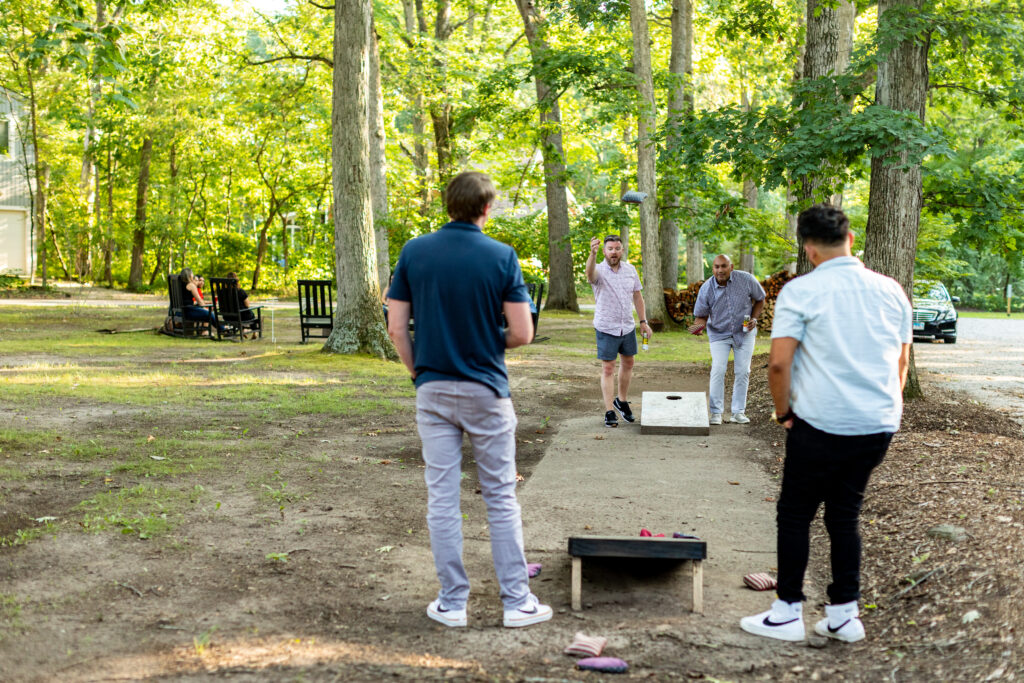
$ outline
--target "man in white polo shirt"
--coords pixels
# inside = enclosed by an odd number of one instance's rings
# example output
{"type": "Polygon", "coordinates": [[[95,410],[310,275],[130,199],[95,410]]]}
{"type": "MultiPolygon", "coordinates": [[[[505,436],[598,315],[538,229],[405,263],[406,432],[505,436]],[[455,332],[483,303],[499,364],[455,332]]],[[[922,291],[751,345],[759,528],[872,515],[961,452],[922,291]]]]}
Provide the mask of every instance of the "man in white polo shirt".
{"type": "Polygon", "coordinates": [[[635,268],[624,259],[621,238],[617,235],[608,235],[603,240],[604,260],[598,264],[596,258],[603,241],[596,236],[591,239],[591,250],[586,265],[586,276],[592,287],[595,297],[594,327],[596,332],[597,354],[602,363],[601,385],[605,411],[605,427],[617,427],[616,410],[629,424],[635,421],[627,397],[637,346],[634,321],[632,312],[635,307],[639,316],[641,333],[649,337],[652,332],[645,318],[645,307],[640,280],[635,268]],[[616,359],[620,357],[617,394],[614,385],[616,359]]]}
{"type": "Polygon", "coordinates": [[[787,641],[803,640],[805,632],[802,615],[803,581],[809,554],[809,526],[820,504],[825,504],[824,521],[830,538],[832,581],[827,590],[826,617],[815,624],[816,634],[851,643],[866,637],[856,604],[860,596],[860,561],[859,512],[870,473],[882,460],[902,417],[902,389],[906,380],[912,336],[912,309],[906,293],[895,280],[869,270],[851,252],[854,236],[841,209],[819,204],[800,213],[797,229],[815,271],[786,283],[777,298],[769,363],[769,381],[777,421],[787,429],[786,454],[777,512],[778,597],[769,611],[740,620],[746,632],[787,641]]]}

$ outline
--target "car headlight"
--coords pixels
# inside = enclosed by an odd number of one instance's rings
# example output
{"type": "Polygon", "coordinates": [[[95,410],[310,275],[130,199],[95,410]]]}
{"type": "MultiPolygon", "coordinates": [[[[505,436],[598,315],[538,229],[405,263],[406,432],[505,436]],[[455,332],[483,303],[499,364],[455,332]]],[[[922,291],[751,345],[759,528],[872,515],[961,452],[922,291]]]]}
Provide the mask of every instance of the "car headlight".
{"type": "Polygon", "coordinates": [[[940,312],[936,319],[938,321],[956,320],[956,311],[953,309],[949,309],[945,311],[940,312]]]}

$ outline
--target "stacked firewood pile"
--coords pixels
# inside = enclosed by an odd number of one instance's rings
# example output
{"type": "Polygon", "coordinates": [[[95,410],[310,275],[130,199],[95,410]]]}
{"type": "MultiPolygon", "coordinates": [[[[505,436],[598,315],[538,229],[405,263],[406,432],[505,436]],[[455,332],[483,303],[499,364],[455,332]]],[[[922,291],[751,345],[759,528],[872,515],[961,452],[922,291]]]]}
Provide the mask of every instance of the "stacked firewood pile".
{"type": "MultiPolygon", "coordinates": [[[[704,281],[690,284],[683,290],[664,289],[667,310],[674,321],[681,324],[690,324],[693,319],[693,311],[699,290],[704,281]]],[[[770,332],[773,320],[775,301],[783,285],[794,276],[785,271],[779,271],[760,282],[766,294],[766,302],[760,317],[758,326],[762,332],[770,332]]]]}

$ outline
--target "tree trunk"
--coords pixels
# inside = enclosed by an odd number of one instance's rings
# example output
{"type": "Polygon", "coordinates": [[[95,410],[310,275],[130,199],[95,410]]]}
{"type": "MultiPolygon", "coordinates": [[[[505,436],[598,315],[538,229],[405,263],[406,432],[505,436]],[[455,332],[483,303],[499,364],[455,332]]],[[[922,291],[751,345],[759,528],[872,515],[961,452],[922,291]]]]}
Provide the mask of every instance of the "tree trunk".
{"type": "Polygon", "coordinates": [[[378,286],[382,292],[387,289],[390,278],[390,267],[387,222],[389,211],[386,173],[385,132],[379,56],[378,37],[371,24],[369,37],[370,53],[370,68],[368,94],[368,101],[370,184],[377,262],[378,286]]]}
{"type": "Polygon", "coordinates": [[[259,236],[256,259],[254,267],[251,289],[257,290],[260,276],[262,263],[265,258],[268,247],[268,236],[269,229],[277,215],[279,206],[275,200],[271,200],[269,213],[261,228],[259,236]]]}
{"type": "Polygon", "coordinates": [[[692,284],[704,280],[704,266],[703,243],[701,239],[697,238],[687,238],[687,256],[686,267],[687,285],[692,284]]]}
{"type": "Polygon", "coordinates": [[[65,279],[70,279],[70,272],[66,261],[60,248],[55,229],[52,222],[52,217],[49,217],[50,238],[58,264],[61,268],[65,279]]]}
{"type": "MultiPolygon", "coordinates": [[[[547,210],[549,283],[546,308],[564,310],[579,311],[574,282],[567,194],[564,182],[565,169],[561,119],[558,98],[551,98],[550,87],[540,78],[535,76],[535,85],[540,116],[547,210]]],[[[515,0],[524,23],[526,37],[530,48],[534,66],[540,66],[542,55],[548,46],[538,32],[538,26],[543,20],[532,0],[515,0]]]]}
{"type": "MultiPolygon", "coordinates": [[[[912,301],[914,269],[922,199],[922,179],[920,163],[907,170],[896,168],[907,163],[906,153],[872,157],[868,217],[865,239],[864,262],[870,268],[897,280],[912,301]]],[[[924,121],[929,76],[927,60],[930,43],[930,34],[905,36],[891,51],[879,56],[876,89],[876,104],[896,111],[907,112],[924,121]]],[[[904,16],[908,8],[913,13],[921,11],[923,0],[879,0],[879,34],[889,29],[895,15],[904,16]]],[[[922,396],[912,353],[909,377],[904,394],[908,399],[922,396]]]]}
{"type": "Polygon", "coordinates": [[[367,353],[380,357],[397,357],[386,333],[377,274],[377,264],[369,174],[370,170],[367,114],[370,60],[369,36],[372,13],[370,0],[339,0],[335,3],[332,86],[332,153],[335,238],[335,269],[337,285],[337,300],[334,327],[322,350],[337,353],[367,353]]]}
{"type": "MultiPolygon", "coordinates": [[[[627,260],[630,253],[631,225],[631,220],[627,220],[622,225],[619,235],[621,239],[623,247],[623,252],[622,259],[627,260]]],[[[631,123],[628,119],[624,122],[623,129],[623,139],[624,147],[631,144],[630,133],[631,123]]],[[[620,189],[619,196],[622,197],[630,188],[630,184],[625,176],[620,181],[620,189]]]]}
{"type": "Polygon", "coordinates": [[[136,291],[141,288],[143,277],[143,260],[146,232],[146,215],[151,157],[153,145],[153,138],[146,136],[140,151],[140,167],[137,185],[137,192],[132,251],[128,288],[136,291]]]}
{"type": "Polygon", "coordinates": [[[103,278],[108,287],[113,287],[112,264],[112,256],[115,244],[114,239],[113,168],[113,157],[110,145],[107,145],[107,182],[106,186],[107,212],[107,223],[104,227],[103,260],[103,278]]]}
{"type": "MultiPolygon", "coordinates": [[[[741,243],[739,249],[739,262],[736,266],[741,270],[752,274],[754,270],[754,255],[749,240],[745,238],[741,243]]],[[[754,182],[744,177],[742,184],[742,190],[745,208],[758,209],[758,188],[754,182]]],[[[756,92],[752,98],[748,97],[746,85],[742,85],[741,95],[741,107],[748,113],[757,103],[757,97],[756,92]]]]}
{"type": "Polygon", "coordinates": [[[148,282],[149,286],[152,287],[155,283],[158,276],[159,276],[164,265],[163,260],[166,239],[166,235],[162,235],[159,246],[155,251],[156,255],[156,263],[148,282]]]}
{"type": "MultiPolygon", "coordinates": [[[[680,124],[693,112],[693,99],[692,88],[693,10],[691,0],[673,0],[671,20],[671,45],[669,71],[673,79],[668,101],[668,115],[669,131],[666,143],[669,148],[680,145],[680,135],[671,124],[680,124]]],[[[661,217],[660,234],[663,283],[665,287],[677,288],[679,278],[679,230],[676,218],[681,199],[673,194],[666,197],[666,210],[661,217]]]]}
{"type": "Polygon", "coordinates": [[[442,102],[434,105],[431,109],[430,113],[434,135],[434,141],[438,172],[438,183],[441,188],[441,196],[442,206],[446,201],[446,187],[452,176],[453,153],[451,133],[452,119],[451,121],[452,105],[446,102],[442,102]]]}
{"type": "Polygon", "coordinates": [[[651,136],[656,130],[657,109],[654,97],[649,35],[645,4],[643,0],[630,0],[630,15],[633,49],[633,61],[639,99],[637,153],[637,169],[638,191],[648,194],[640,205],[641,244],[644,296],[647,318],[663,321],[668,326],[672,322],[665,305],[660,258],[655,160],[656,148],[651,136]]]}
{"type": "MultiPolygon", "coordinates": [[[[749,273],[753,274],[755,265],[755,259],[753,251],[748,241],[745,240],[740,247],[740,251],[738,268],[749,273]]],[[[746,208],[754,209],[758,209],[758,187],[750,180],[744,179],[743,184],[743,194],[746,208]]]]}
{"type": "Polygon", "coordinates": [[[290,238],[288,226],[289,224],[288,216],[281,216],[282,222],[282,245],[284,266],[286,275],[290,270],[290,238]]]}
{"type": "MultiPolygon", "coordinates": [[[[786,206],[785,217],[787,224],[787,241],[793,248],[791,255],[791,261],[785,265],[784,270],[791,275],[797,275],[798,263],[802,249],[798,236],[797,229],[798,214],[790,209],[797,203],[798,199],[795,193],[796,179],[790,176],[787,183],[786,192],[786,206]]],[[[792,75],[792,84],[797,84],[803,76],[806,41],[800,47],[792,75]]],[[[798,20],[802,29],[806,24],[806,14],[798,15],[798,20]]]]}
{"type": "Polygon", "coordinates": [[[39,161],[37,156],[36,167],[36,178],[37,182],[35,206],[36,230],[36,242],[39,253],[38,260],[41,276],[41,283],[44,288],[48,286],[48,261],[47,257],[45,221],[47,207],[48,189],[50,174],[49,165],[39,161]]]}
{"type": "MultiPolygon", "coordinates": [[[[812,80],[824,77],[841,75],[849,66],[855,11],[852,0],[807,0],[806,15],[807,28],[803,60],[803,79],[812,80]]],[[[798,197],[801,209],[815,203],[829,201],[830,195],[822,191],[823,180],[830,171],[822,166],[821,173],[802,175],[797,185],[798,197]]],[[[808,272],[813,268],[802,248],[798,242],[797,257],[797,273],[802,274],[808,272]]]]}

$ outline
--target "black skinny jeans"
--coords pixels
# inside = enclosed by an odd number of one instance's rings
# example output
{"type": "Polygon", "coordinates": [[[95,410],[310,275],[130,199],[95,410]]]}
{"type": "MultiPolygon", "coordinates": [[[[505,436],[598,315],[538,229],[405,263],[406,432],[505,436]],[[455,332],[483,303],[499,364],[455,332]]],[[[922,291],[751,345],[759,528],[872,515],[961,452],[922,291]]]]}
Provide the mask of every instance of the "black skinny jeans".
{"type": "Polygon", "coordinates": [[[883,459],[892,437],[891,433],[846,436],[831,434],[817,429],[797,417],[788,434],[781,492],[777,507],[778,597],[790,603],[805,600],[802,589],[809,553],[809,527],[821,503],[825,504],[824,521],[830,538],[832,582],[827,588],[831,604],[841,604],[857,600],[860,596],[860,567],[861,543],[858,528],[860,510],[866,486],[872,471],[883,459]]]}

